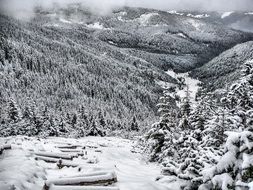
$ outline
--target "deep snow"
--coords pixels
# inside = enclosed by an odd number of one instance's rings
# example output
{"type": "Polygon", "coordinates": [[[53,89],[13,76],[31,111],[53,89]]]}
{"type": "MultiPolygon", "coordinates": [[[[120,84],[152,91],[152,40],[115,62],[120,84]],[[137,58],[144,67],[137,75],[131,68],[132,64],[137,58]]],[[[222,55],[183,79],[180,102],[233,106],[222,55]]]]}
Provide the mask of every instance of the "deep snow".
{"type": "Polygon", "coordinates": [[[18,189],[22,190],[37,189],[41,190],[46,180],[59,179],[63,177],[72,177],[78,175],[102,171],[112,171],[116,173],[118,181],[114,186],[119,187],[120,190],[169,190],[170,188],[161,183],[157,182],[156,179],[160,174],[161,167],[154,163],[148,163],[143,155],[132,151],[136,144],[136,141],[110,137],[89,137],[81,139],[53,138],[46,139],[32,138],[20,136],[19,137],[7,138],[1,138],[0,140],[1,144],[6,143],[13,145],[11,150],[6,150],[0,157],[0,184],[1,190],[6,190],[14,186],[18,189]],[[78,168],[65,168],[59,169],[56,167],[56,163],[47,163],[41,160],[35,161],[35,152],[51,152],[59,154],[59,146],[70,145],[82,145],[76,149],[84,152],[84,156],[80,156],[72,161],[67,161],[81,166],[82,169],[79,173],[78,168]],[[86,146],[85,150],[81,149],[82,146],[86,146]]]}

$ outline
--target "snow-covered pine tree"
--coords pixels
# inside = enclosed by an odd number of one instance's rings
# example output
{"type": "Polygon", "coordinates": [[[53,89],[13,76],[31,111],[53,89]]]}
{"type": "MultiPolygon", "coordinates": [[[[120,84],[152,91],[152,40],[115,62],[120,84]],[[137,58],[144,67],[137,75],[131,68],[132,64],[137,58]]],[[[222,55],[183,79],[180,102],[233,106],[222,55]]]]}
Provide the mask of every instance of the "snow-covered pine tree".
{"type": "Polygon", "coordinates": [[[204,168],[203,175],[205,184],[203,184],[199,189],[220,189],[224,190],[231,189],[249,189],[250,183],[253,179],[253,166],[252,162],[253,158],[253,127],[252,123],[253,109],[253,62],[250,61],[245,63],[243,70],[243,76],[238,82],[231,86],[228,94],[225,98],[227,105],[230,109],[229,119],[231,123],[228,129],[233,131],[224,132],[227,136],[226,142],[224,146],[225,154],[220,158],[218,163],[211,168],[204,168]]]}
{"type": "Polygon", "coordinates": [[[152,128],[148,131],[145,136],[146,144],[146,151],[149,155],[150,156],[149,160],[152,161],[160,161],[161,159],[162,149],[164,146],[165,140],[165,136],[167,136],[167,133],[170,133],[170,129],[169,129],[167,124],[162,122],[158,122],[158,123],[153,124],[152,128]]]}
{"type": "Polygon", "coordinates": [[[169,91],[168,90],[164,90],[163,95],[164,96],[160,97],[159,102],[157,105],[158,111],[158,113],[160,117],[160,122],[166,124],[171,125],[172,128],[176,124],[173,122],[176,122],[176,112],[177,108],[174,102],[174,100],[170,95],[169,91]]]}
{"type": "Polygon", "coordinates": [[[159,99],[159,103],[157,104],[158,110],[158,112],[160,116],[160,121],[152,125],[152,127],[145,136],[146,144],[146,152],[148,152],[150,156],[150,161],[160,161],[167,156],[171,156],[174,154],[173,147],[172,139],[174,138],[173,135],[177,129],[178,121],[178,109],[173,98],[170,95],[169,91],[165,90],[162,97],[159,99]]]}
{"type": "Polygon", "coordinates": [[[137,122],[136,117],[134,116],[130,125],[131,132],[132,131],[139,131],[139,126],[137,122]]]}
{"type": "Polygon", "coordinates": [[[179,127],[183,129],[187,129],[191,128],[190,120],[191,106],[189,90],[189,86],[187,84],[186,93],[185,91],[185,96],[182,101],[180,108],[180,116],[179,114],[180,120],[179,127]]]}
{"type": "Polygon", "coordinates": [[[8,117],[11,123],[15,123],[19,121],[21,118],[21,113],[19,108],[15,100],[11,98],[9,101],[8,110],[8,117]]]}
{"type": "Polygon", "coordinates": [[[98,126],[96,118],[95,119],[92,115],[89,120],[90,122],[89,129],[87,133],[87,136],[102,136],[102,137],[106,135],[106,133],[100,128],[98,126]]]}
{"type": "Polygon", "coordinates": [[[107,126],[105,119],[101,110],[98,112],[98,114],[97,119],[98,117],[98,123],[99,127],[103,130],[106,130],[106,124],[107,126]]]}

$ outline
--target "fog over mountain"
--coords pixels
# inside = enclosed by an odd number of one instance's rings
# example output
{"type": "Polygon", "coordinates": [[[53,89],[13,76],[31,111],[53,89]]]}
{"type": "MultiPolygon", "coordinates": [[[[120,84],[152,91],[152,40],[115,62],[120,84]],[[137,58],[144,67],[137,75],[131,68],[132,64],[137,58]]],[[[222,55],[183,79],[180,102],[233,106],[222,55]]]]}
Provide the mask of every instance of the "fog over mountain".
{"type": "Polygon", "coordinates": [[[81,3],[90,9],[94,12],[100,14],[107,14],[111,12],[115,8],[126,6],[135,7],[151,8],[163,10],[186,10],[211,11],[248,11],[253,10],[253,5],[252,0],[230,0],[229,2],[225,0],[155,0],[157,1],[149,0],[0,0],[0,8],[1,12],[20,18],[28,19],[34,16],[34,9],[36,6],[51,7],[54,5],[61,6],[65,6],[72,3],[81,3]]]}

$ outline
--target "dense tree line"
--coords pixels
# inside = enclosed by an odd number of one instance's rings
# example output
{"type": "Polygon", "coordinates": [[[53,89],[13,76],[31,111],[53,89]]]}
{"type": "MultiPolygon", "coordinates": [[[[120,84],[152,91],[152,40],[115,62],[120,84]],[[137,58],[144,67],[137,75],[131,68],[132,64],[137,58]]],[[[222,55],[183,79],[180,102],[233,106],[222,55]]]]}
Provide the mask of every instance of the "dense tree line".
{"type": "Polygon", "coordinates": [[[49,27],[45,26],[39,22],[32,22],[26,23],[1,15],[0,44],[0,116],[1,122],[0,135],[16,135],[21,134],[40,135],[42,131],[51,135],[74,135],[74,129],[87,128],[83,133],[75,133],[86,135],[92,126],[94,130],[89,134],[93,134],[101,128],[110,133],[122,130],[131,131],[145,130],[146,126],[156,118],[156,110],[155,103],[162,89],[154,81],[159,79],[170,81],[169,77],[158,69],[151,65],[134,65],[135,58],[130,58],[124,53],[93,37],[92,33],[85,28],[74,27],[70,29],[49,27]],[[105,123],[102,127],[98,124],[100,116],[104,117],[105,123]],[[9,116],[12,109],[19,110],[17,115],[9,116]],[[81,107],[86,114],[87,120],[80,112],[81,107]],[[105,52],[112,55],[106,57],[105,52]],[[28,127],[35,130],[31,132],[28,127]],[[59,128],[64,128],[62,133],[59,128]],[[18,119],[14,118],[19,115],[18,119]]]}
{"type": "MultiPolygon", "coordinates": [[[[212,58],[222,51],[239,42],[248,40],[251,36],[245,33],[214,25],[204,21],[201,36],[191,22],[192,18],[176,16],[163,11],[157,11],[156,16],[152,16],[147,25],[143,25],[141,18],[155,10],[125,8],[108,16],[94,15],[79,4],[65,8],[55,7],[50,11],[41,7],[36,8],[34,17],[26,23],[4,15],[0,15],[0,104],[1,110],[0,117],[1,121],[0,135],[10,135],[6,132],[15,129],[14,124],[24,122],[24,129],[28,126],[36,130],[29,135],[40,134],[40,126],[51,135],[62,135],[73,134],[71,129],[86,123],[84,119],[80,119],[79,110],[82,106],[89,119],[88,126],[94,129],[90,134],[98,134],[96,127],[100,111],[109,127],[104,127],[111,133],[123,129],[127,132],[132,130],[142,132],[152,123],[157,120],[157,111],[156,102],[163,91],[156,81],[177,83],[163,71],[171,68],[182,71],[188,70],[212,58]],[[9,115],[11,103],[19,109],[20,121],[10,119],[9,115]],[[65,133],[50,132],[62,127],[65,123],[69,124],[65,133]],[[41,122],[35,121],[26,116],[29,109],[33,110],[31,115],[35,118],[43,117],[41,122]],[[101,30],[91,27],[96,23],[100,24],[101,30]],[[127,11],[120,21],[119,16],[121,11],[127,11]],[[69,123],[76,120],[75,125],[69,123]],[[210,31],[215,34],[210,36],[210,31]],[[43,116],[45,111],[48,116],[43,116]],[[171,22],[176,24],[172,27],[171,22]]],[[[22,130],[14,130],[16,134],[23,134],[22,130]]],[[[181,125],[188,125],[185,120],[181,125]]]]}
{"type": "MultiPolygon", "coordinates": [[[[171,103],[165,102],[158,104],[162,111],[161,120],[153,125],[153,128],[145,135],[146,151],[149,153],[151,161],[160,161],[164,167],[163,171],[164,175],[174,176],[173,181],[180,181],[183,189],[197,189],[201,190],[212,189],[248,189],[253,177],[252,169],[253,145],[253,61],[248,61],[243,65],[242,72],[242,76],[228,88],[221,92],[203,93],[198,98],[197,105],[193,106],[186,98],[178,109],[171,108],[171,103]]],[[[168,93],[161,99],[165,99],[168,93]]]]}

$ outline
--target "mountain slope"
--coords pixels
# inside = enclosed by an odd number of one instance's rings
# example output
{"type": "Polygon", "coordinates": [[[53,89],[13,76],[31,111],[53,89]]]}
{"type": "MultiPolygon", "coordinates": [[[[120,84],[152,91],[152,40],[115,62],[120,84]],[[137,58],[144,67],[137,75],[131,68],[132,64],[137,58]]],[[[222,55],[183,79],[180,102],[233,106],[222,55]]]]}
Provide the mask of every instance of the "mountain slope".
{"type": "Polygon", "coordinates": [[[96,131],[96,127],[108,131],[123,130],[145,130],[145,127],[156,120],[156,103],[163,89],[156,83],[159,81],[178,83],[175,79],[167,75],[164,70],[173,69],[177,71],[187,71],[200,66],[213,58],[224,50],[252,38],[251,34],[233,30],[226,27],[201,20],[150,9],[124,8],[106,16],[95,15],[79,5],[73,5],[67,8],[60,8],[49,10],[38,8],[34,19],[28,22],[19,21],[9,17],[1,15],[0,24],[0,91],[1,107],[0,111],[2,128],[7,130],[10,125],[14,127],[5,134],[12,134],[27,133],[19,128],[34,128],[32,135],[36,135],[50,129],[49,135],[57,135],[61,133],[77,133],[80,137],[92,128],[96,131]],[[59,125],[62,129],[58,130],[59,125]]]}
{"type": "Polygon", "coordinates": [[[192,76],[199,78],[204,84],[205,87],[210,91],[212,91],[219,88],[225,88],[241,77],[241,73],[240,71],[242,66],[246,61],[251,60],[253,59],[253,41],[250,41],[245,43],[239,44],[232,48],[224,52],[203,66],[192,71],[192,76]]]}

